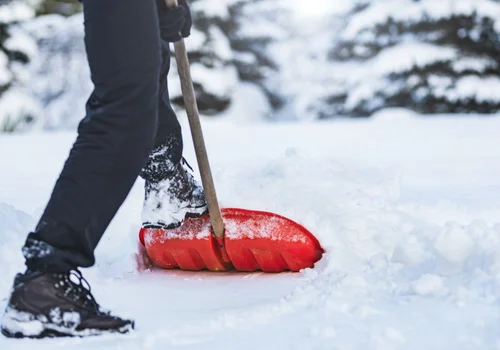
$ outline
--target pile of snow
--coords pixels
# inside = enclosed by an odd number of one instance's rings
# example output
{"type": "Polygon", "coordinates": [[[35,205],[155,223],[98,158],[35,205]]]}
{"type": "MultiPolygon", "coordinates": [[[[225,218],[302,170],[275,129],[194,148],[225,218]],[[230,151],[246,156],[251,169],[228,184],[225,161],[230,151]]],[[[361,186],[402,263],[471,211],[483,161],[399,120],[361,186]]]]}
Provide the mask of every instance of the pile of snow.
{"type": "Polygon", "coordinates": [[[290,149],[285,155],[265,162],[253,161],[248,166],[227,168],[218,173],[228,188],[235,189],[240,203],[245,207],[265,209],[298,219],[305,225],[314,229],[327,253],[324,259],[315,270],[307,272],[307,290],[314,290],[305,302],[326,318],[331,309],[336,310],[339,305],[331,304],[331,295],[349,295],[353,293],[375,297],[380,292],[389,295],[396,300],[410,298],[415,294],[427,294],[427,288],[435,289],[437,284],[450,302],[470,302],[481,301],[493,305],[497,301],[495,293],[500,278],[500,224],[490,225],[480,220],[465,225],[451,221],[444,225],[436,225],[425,218],[413,217],[399,202],[401,187],[401,178],[390,171],[359,169],[338,163],[334,158],[301,153],[290,149]],[[256,187],[243,187],[239,184],[257,182],[251,179],[259,179],[256,187]],[[425,276],[429,274],[439,276],[439,282],[425,276]]]}
{"type": "Polygon", "coordinates": [[[28,234],[34,228],[35,222],[32,216],[22,211],[18,210],[12,206],[4,203],[0,200],[0,263],[2,274],[5,278],[0,279],[0,300],[8,294],[12,288],[13,276],[17,273],[24,271],[24,259],[21,252],[21,249],[28,234]]]}

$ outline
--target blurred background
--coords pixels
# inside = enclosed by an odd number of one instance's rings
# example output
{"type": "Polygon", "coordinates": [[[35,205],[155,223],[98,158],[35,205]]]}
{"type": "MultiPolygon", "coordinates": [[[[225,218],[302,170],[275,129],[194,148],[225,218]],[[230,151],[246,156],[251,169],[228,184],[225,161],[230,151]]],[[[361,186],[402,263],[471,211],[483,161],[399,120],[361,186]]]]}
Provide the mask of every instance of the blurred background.
{"type": "MultiPolygon", "coordinates": [[[[316,0],[190,0],[195,24],[187,43],[200,110],[205,118],[227,118],[242,121],[310,121],[340,118],[369,118],[387,108],[403,108],[426,117],[472,114],[479,117],[495,115],[500,105],[500,0],[316,0]]],[[[92,89],[83,40],[83,18],[80,4],[75,0],[0,0],[0,132],[24,132],[32,130],[73,130],[84,116],[86,101],[92,89]]],[[[181,109],[183,104],[174,59],[170,79],[171,98],[176,108],[181,109]]]]}

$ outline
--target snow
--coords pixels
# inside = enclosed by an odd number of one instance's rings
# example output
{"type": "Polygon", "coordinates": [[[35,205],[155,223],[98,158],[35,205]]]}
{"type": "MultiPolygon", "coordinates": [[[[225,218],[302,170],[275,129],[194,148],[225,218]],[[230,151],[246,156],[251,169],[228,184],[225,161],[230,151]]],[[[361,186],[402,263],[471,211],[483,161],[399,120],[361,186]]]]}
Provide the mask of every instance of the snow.
{"type": "Polygon", "coordinates": [[[271,21],[267,18],[259,16],[252,16],[252,13],[245,13],[246,16],[248,16],[244,24],[238,33],[241,36],[248,38],[266,38],[270,37],[283,40],[288,38],[289,34],[280,24],[275,22],[271,21]]]}
{"type": "MultiPolygon", "coordinates": [[[[265,72],[265,87],[289,99],[278,119],[302,118],[302,123],[263,123],[266,118],[275,117],[261,87],[240,81],[231,60],[255,63],[257,55],[233,51],[223,33],[215,26],[206,34],[194,29],[187,43],[188,49],[218,53],[210,70],[202,64],[192,64],[193,77],[212,93],[232,99],[230,107],[216,118],[204,120],[205,137],[221,205],[272,211],[300,222],[315,234],[327,252],[314,268],[295,274],[223,273],[141,270],[136,258],[144,185],[138,180],[98,247],[96,267],[83,271],[99,303],[122,316],[135,318],[138,330],[130,335],[80,339],[17,341],[0,338],[0,348],[5,349],[138,349],[184,348],[189,349],[437,349],[500,349],[500,145],[498,116],[422,116],[400,108],[381,110],[369,121],[306,122],[323,97],[347,94],[348,107],[364,100],[376,105],[375,93],[397,91],[403,86],[380,77],[447,60],[456,72],[481,73],[498,66],[493,59],[462,56],[455,49],[420,43],[412,36],[402,37],[400,43],[366,62],[332,62],[328,54],[341,32],[344,13],[352,7],[351,2],[317,1],[312,5],[302,0],[258,1],[244,7],[242,29],[237,33],[251,39],[270,38],[273,42],[263,53],[278,65],[279,73],[265,72]]],[[[74,132],[37,132],[23,135],[4,135],[0,137],[0,247],[0,309],[5,307],[14,274],[23,268],[21,248],[27,233],[34,228],[74,140],[74,132]]],[[[33,78],[27,88],[45,107],[45,126],[74,128],[84,113],[84,103],[92,87],[84,54],[82,16],[45,16],[25,23],[20,29],[28,31],[41,44],[37,51],[21,34],[6,42],[7,47],[39,56],[30,67],[33,78]]],[[[391,17],[409,23],[418,23],[425,15],[435,19],[478,11],[479,17],[499,18],[500,4],[482,0],[425,0],[417,2],[381,1],[352,18],[342,39],[355,38],[361,44],[379,39],[367,30],[391,17]]],[[[429,76],[429,92],[453,102],[475,96],[478,101],[499,101],[499,78],[471,76],[455,79],[445,76],[429,76]]],[[[228,5],[251,2],[238,0],[195,1],[192,8],[206,17],[229,20],[228,5]]],[[[20,105],[27,114],[39,112],[36,101],[26,100],[25,91],[19,88],[2,95],[0,111],[19,110],[20,105]]],[[[20,0],[15,5],[0,9],[0,17],[7,21],[32,17],[20,0]]],[[[180,94],[174,61],[169,84],[173,98],[180,94]]],[[[185,142],[187,160],[195,164],[191,142],[185,142]]],[[[185,118],[181,115],[186,141],[190,136],[185,118]]],[[[407,83],[416,87],[420,78],[412,76],[407,83]]],[[[237,232],[229,221],[229,234],[237,232]]],[[[6,125],[5,112],[0,121],[6,125]]]]}
{"type": "Polygon", "coordinates": [[[49,15],[38,17],[34,20],[23,23],[22,28],[36,41],[38,48],[37,57],[28,66],[28,72],[30,79],[24,86],[31,96],[37,100],[43,109],[41,117],[44,129],[65,128],[75,129],[80,121],[85,115],[85,104],[93,88],[84,43],[83,14],[78,14],[68,17],[57,15],[49,15]]]}
{"type": "Polygon", "coordinates": [[[459,55],[456,49],[424,43],[403,43],[394,47],[388,48],[371,60],[366,63],[367,67],[364,75],[370,71],[374,74],[381,76],[393,73],[398,73],[408,71],[415,67],[422,68],[432,63],[443,61],[443,62],[454,60],[459,55]]]}
{"type": "MultiPolygon", "coordinates": [[[[196,78],[199,83],[211,93],[222,97],[230,97],[235,88],[238,83],[238,75],[236,69],[232,66],[220,67],[220,69],[208,68],[202,64],[196,63],[190,66],[192,76],[196,78]]],[[[175,81],[176,85],[180,85],[178,81],[175,81]]],[[[173,80],[171,86],[175,86],[173,80]]],[[[173,93],[175,93],[176,89],[173,89],[173,93]]],[[[181,91],[177,92],[181,95],[181,91]]]]}
{"type": "Polygon", "coordinates": [[[13,318],[4,321],[3,325],[8,328],[15,332],[21,332],[24,334],[31,336],[35,336],[43,332],[43,323],[39,320],[34,320],[30,314],[16,311],[8,307],[5,313],[11,316],[13,318]],[[19,322],[14,321],[18,321],[22,322],[22,326],[19,325],[19,322]]]}
{"type": "MultiPolygon", "coordinates": [[[[40,118],[43,122],[43,127],[48,130],[61,129],[74,130],[85,113],[85,104],[93,89],[84,42],[84,20],[82,12],[68,17],[55,14],[41,16],[21,24],[20,32],[27,33],[37,44],[36,57],[27,65],[26,74],[30,79],[23,84],[28,93],[35,98],[43,109],[40,118]]],[[[232,95],[240,82],[238,74],[233,62],[233,53],[228,39],[214,21],[205,32],[193,27],[192,32],[186,43],[187,48],[194,57],[191,61],[191,73],[200,95],[201,100],[208,100],[214,105],[230,102],[232,95]]],[[[169,77],[169,95],[174,102],[182,97],[175,59],[172,57],[169,77]]],[[[9,47],[19,47],[29,55],[35,51],[17,37],[8,42],[9,47]]],[[[0,57],[0,81],[3,77],[10,78],[8,69],[2,69],[2,57],[0,57]]],[[[197,7],[203,1],[194,3],[197,7]]]]}
{"type": "Polygon", "coordinates": [[[235,0],[206,0],[202,1],[198,1],[191,5],[194,12],[202,12],[206,16],[212,18],[219,18],[225,20],[229,18],[230,14],[228,10],[228,6],[235,0]]]}
{"type": "MultiPolygon", "coordinates": [[[[384,106],[411,106],[419,111],[441,113],[445,111],[477,111],[483,113],[493,113],[498,99],[499,81],[495,71],[498,67],[493,55],[489,55],[485,50],[477,50],[473,53],[464,51],[468,41],[485,41],[490,31],[499,28],[497,17],[500,12],[500,3],[490,0],[471,0],[409,1],[380,0],[365,2],[368,6],[362,10],[354,11],[343,17],[338,15],[331,17],[333,24],[315,23],[310,33],[315,37],[315,45],[302,44],[302,49],[307,52],[299,54],[300,75],[311,88],[306,93],[294,92],[285,85],[284,92],[292,95],[298,117],[305,114],[318,118],[334,118],[339,115],[359,116],[370,115],[384,106]],[[461,25],[460,16],[464,16],[473,22],[470,28],[459,28],[457,34],[462,40],[453,40],[447,30],[436,27],[437,22],[455,18],[452,25],[461,25]],[[492,30],[488,24],[495,25],[492,30]]],[[[298,77],[293,65],[289,73],[294,77],[298,77]]]]}
{"type": "Polygon", "coordinates": [[[469,233],[457,224],[452,223],[445,227],[435,240],[434,246],[439,255],[451,263],[462,264],[467,260],[474,250],[474,242],[469,233]],[[450,245],[449,242],[453,242],[453,245],[450,245]]]}
{"type": "MultiPolygon", "coordinates": [[[[353,39],[361,32],[366,29],[374,27],[385,22],[390,18],[398,22],[402,22],[406,25],[419,22],[424,18],[432,20],[443,18],[450,18],[451,16],[470,15],[475,13],[480,17],[495,19],[499,18],[500,14],[500,4],[490,0],[424,0],[416,2],[405,2],[402,8],[400,0],[387,0],[377,2],[372,6],[349,22],[344,34],[346,39],[350,38],[353,39]]],[[[496,30],[500,30],[500,22],[496,21],[495,26],[496,30]]]]}
{"type": "Polygon", "coordinates": [[[10,31],[10,36],[4,43],[4,47],[8,50],[14,52],[21,52],[27,55],[31,60],[35,57],[38,51],[38,49],[32,38],[25,33],[21,30],[16,28],[10,31]]]}
{"type": "Polygon", "coordinates": [[[0,100],[0,132],[5,131],[10,131],[14,129],[19,132],[26,131],[30,129],[41,128],[41,121],[35,117],[41,114],[40,106],[37,101],[30,96],[28,92],[18,88],[11,88],[3,94],[0,100]]]}
{"type": "Polygon", "coordinates": [[[344,13],[349,10],[352,6],[352,1],[345,1],[317,0],[313,5],[303,0],[280,0],[283,5],[288,7],[294,12],[294,16],[300,19],[312,20],[316,20],[320,18],[326,14],[339,14],[344,13]]]}
{"type": "Polygon", "coordinates": [[[216,27],[212,27],[209,31],[209,36],[213,41],[212,46],[213,44],[213,51],[217,53],[217,55],[220,59],[225,61],[229,61],[233,59],[233,54],[231,49],[230,44],[226,38],[224,33],[220,29],[216,27]]]}
{"type": "Polygon", "coordinates": [[[223,119],[228,118],[232,121],[239,124],[245,124],[243,123],[251,124],[258,121],[262,121],[272,113],[272,109],[266,97],[261,89],[257,85],[250,83],[242,82],[236,86],[233,92],[233,98],[230,107],[224,112],[220,114],[219,118],[223,119]]]}
{"type": "Polygon", "coordinates": [[[498,66],[497,62],[490,58],[466,57],[461,57],[461,58],[453,62],[452,66],[454,71],[461,73],[467,70],[471,70],[480,73],[484,73],[488,69],[494,69],[498,66]]]}
{"type": "MultiPolygon", "coordinates": [[[[229,118],[204,119],[203,127],[221,207],[238,207],[275,212],[299,222],[313,232],[327,252],[314,268],[297,273],[270,274],[256,273],[219,273],[152,270],[138,271],[135,258],[143,197],[143,182],[139,179],[97,248],[97,265],[83,271],[97,300],[105,307],[124,317],[134,317],[137,331],[127,336],[106,336],[97,338],[22,341],[0,338],[0,348],[13,349],[138,349],[182,348],[187,349],[405,349],[496,349],[500,343],[500,179],[499,117],[462,116],[418,117],[401,109],[394,109],[370,121],[345,121],[306,123],[248,123],[229,118]]],[[[21,269],[23,262],[20,247],[41,213],[76,135],[71,132],[37,133],[23,135],[5,135],[0,138],[0,158],[2,162],[0,197],[0,274],[0,309],[5,307],[14,274],[21,269]]],[[[195,160],[186,120],[181,117],[188,161],[195,160]]]]}
{"type": "Polygon", "coordinates": [[[3,52],[0,52],[0,85],[6,85],[11,82],[12,78],[12,74],[9,69],[9,63],[7,55],[3,52]]]}
{"type": "Polygon", "coordinates": [[[35,14],[35,10],[28,4],[24,1],[20,0],[20,1],[11,2],[4,6],[0,5],[0,22],[4,23],[8,23],[22,21],[27,20],[33,18],[35,14]]]}
{"type": "MultiPolygon", "coordinates": [[[[47,321],[47,317],[43,316],[38,319],[33,319],[33,317],[30,313],[19,312],[8,307],[5,313],[9,313],[9,319],[7,319],[5,326],[13,332],[17,332],[32,336],[37,336],[46,329],[44,325],[47,321]]],[[[71,333],[76,336],[103,335],[97,330],[88,330],[80,331],[76,330],[80,322],[80,314],[73,312],[63,312],[58,308],[51,310],[49,317],[53,322],[62,323],[63,326],[50,325],[50,328],[55,331],[64,332],[62,331],[68,332],[68,329],[71,329],[71,333]]],[[[127,325],[121,328],[126,331],[131,327],[127,325]]]]}
{"type": "Polygon", "coordinates": [[[464,76],[457,80],[455,89],[447,96],[450,101],[453,101],[459,99],[464,99],[472,97],[476,98],[478,102],[493,101],[498,101],[500,98],[500,94],[497,89],[500,85],[500,78],[496,77],[491,77],[481,78],[477,76],[464,76]]]}
{"type": "Polygon", "coordinates": [[[436,275],[430,274],[425,274],[419,278],[419,279],[412,283],[412,288],[414,291],[416,293],[423,296],[430,295],[439,295],[445,291],[444,282],[442,277],[436,275]]]}

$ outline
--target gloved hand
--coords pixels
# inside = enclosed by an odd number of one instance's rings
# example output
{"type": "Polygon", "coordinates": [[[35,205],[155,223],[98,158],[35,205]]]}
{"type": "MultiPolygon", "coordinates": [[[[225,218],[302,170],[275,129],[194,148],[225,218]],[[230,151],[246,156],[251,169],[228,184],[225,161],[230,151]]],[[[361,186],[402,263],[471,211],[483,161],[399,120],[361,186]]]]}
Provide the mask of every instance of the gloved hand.
{"type": "Polygon", "coordinates": [[[180,40],[189,36],[192,24],[192,19],[189,4],[188,6],[187,0],[178,0],[179,6],[167,8],[165,0],[157,0],[161,38],[169,42],[175,42],[180,40]]]}

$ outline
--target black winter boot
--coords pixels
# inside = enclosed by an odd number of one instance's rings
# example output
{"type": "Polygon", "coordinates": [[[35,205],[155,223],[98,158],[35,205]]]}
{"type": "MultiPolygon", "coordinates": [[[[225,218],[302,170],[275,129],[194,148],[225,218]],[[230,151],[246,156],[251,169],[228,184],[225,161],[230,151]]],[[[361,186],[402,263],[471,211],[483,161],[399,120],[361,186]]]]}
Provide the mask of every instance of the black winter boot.
{"type": "Polygon", "coordinates": [[[14,282],[14,287],[1,324],[1,331],[5,336],[15,338],[35,338],[73,336],[79,337],[114,333],[126,333],[134,329],[134,322],[130,320],[125,320],[111,315],[100,308],[90,291],[90,287],[79,271],[75,270],[68,273],[57,274],[53,273],[31,272],[17,275],[14,282]]]}
{"type": "Polygon", "coordinates": [[[190,173],[180,164],[173,165],[172,171],[168,178],[158,181],[146,181],[145,198],[142,215],[143,227],[150,228],[157,228],[170,229],[175,228],[181,225],[185,218],[193,218],[201,216],[208,213],[208,209],[203,190],[190,173]]]}
{"type": "Polygon", "coordinates": [[[201,216],[208,213],[208,207],[202,187],[188,171],[185,166],[193,170],[177,151],[181,146],[182,141],[180,132],[171,134],[164,144],[154,149],[151,153],[148,161],[140,176],[145,179],[145,199],[142,214],[143,228],[156,228],[171,229],[180,226],[185,218],[192,218],[201,216]]]}

